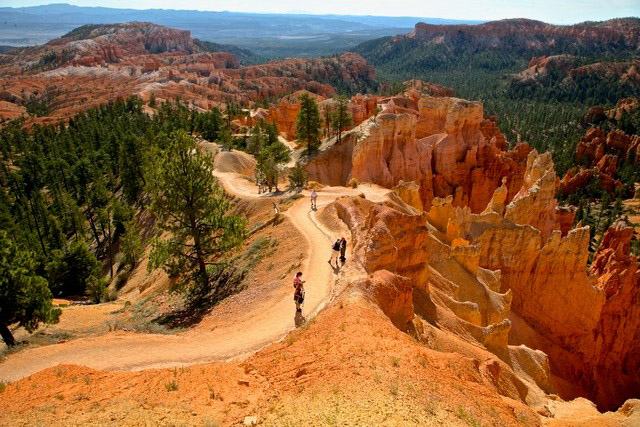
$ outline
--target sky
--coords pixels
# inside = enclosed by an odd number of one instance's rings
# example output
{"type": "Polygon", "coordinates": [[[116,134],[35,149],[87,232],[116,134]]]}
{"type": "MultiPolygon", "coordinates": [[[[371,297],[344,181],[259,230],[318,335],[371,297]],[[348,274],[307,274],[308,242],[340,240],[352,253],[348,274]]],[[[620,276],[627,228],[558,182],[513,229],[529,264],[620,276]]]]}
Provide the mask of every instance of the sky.
{"type": "Polygon", "coordinates": [[[96,6],[143,9],[153,8],[174,9],[190,9],[216,11],[229,11],[271,13],[351,14],[359,15],[404,16],[478,20],[489,20],[521,17],[540,20],[551,23],[568,24],[590,20],[603,20],[617,17],[640,16],[640,0],[450,0],[316,0],[312,1],[298,0],[220,0],[216,1],[200,0],[181,1],[171,0],[62,0],[44,1],[40,0],[0,0],[0,6],[20,7],[63,2],[80,6],[96,6]]]}

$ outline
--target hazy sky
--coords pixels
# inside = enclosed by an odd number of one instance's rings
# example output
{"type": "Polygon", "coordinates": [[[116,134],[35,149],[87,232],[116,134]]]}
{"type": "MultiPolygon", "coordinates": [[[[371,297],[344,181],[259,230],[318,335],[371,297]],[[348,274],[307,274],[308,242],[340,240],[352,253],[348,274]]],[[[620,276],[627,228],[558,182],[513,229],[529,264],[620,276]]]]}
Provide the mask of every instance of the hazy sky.
{"type": "Polygon", "coordinates": [[[16,7],[61,2],[82,6],[98,6],[141,9],[152,8],[177,9],[194,9],[198,10],[291,13],[340,14],[428,17],[487,20],[519,17],[523,17],[555,23],[573,23],[588,20],[602,20],[615,17],[640,16],[640,0],[445,0],[316,0],[312,1],[296,0],[224,0],[220,1],[192,0],[188,2],[171,0],[59,0],[53,1],[31,0],[0,0],[0,6],[11,6],[16,7]]]}

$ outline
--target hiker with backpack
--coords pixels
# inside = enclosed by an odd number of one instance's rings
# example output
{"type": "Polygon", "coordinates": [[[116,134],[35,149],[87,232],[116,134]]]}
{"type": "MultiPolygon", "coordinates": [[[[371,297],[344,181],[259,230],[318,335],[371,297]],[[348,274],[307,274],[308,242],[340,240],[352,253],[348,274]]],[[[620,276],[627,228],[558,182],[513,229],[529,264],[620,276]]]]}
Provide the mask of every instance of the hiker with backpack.
{"type": "Polygon", "coordinates": [[[311,194],[311,209],[313,210],[317,210],[317,199],[318,195],[315,189],[316,188],[313,188],[311,194]]]}
{"type": "Polygon", "coordinates": [[[343,237],[342,236],[340,243],[340,260],[343,264],[343,266],[346,261],[346,253],[347,243],[345,238],[343,237]]]}
{"type": "Polygon", "coordinates": [[[296,305],[296,313],[302,312],[302,306],[304,302],[305,293],[304,292],[304,283],[305,283],[302,279],[302,272],[297,272],[294,278],[293,287],[294,285],[294,301],[296,305]]]}
{"type": "Polygon", "coordinates": [[[336,267],[339,267],[338,262],[340,251],[341,240],[337,239],[335,243],[332,246],[332,253],[330,261],[329,259],[329,264],[332,264],[332,262],[335,258],[336,267]]]}

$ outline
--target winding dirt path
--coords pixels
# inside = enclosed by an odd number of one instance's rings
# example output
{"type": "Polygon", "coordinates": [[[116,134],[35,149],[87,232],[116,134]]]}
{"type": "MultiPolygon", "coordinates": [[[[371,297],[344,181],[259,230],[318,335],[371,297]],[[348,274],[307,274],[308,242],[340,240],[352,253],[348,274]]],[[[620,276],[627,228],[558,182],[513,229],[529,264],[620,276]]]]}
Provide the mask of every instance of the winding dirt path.
{"type": "MultiPolygon", "coordinates": [[[[210,331],[192,330],[176,335],[145,334],[129,332],[114,332],[98,337],[76,339],[64,343],[28,349],[9,356],[0,366],[0,381],[13,381],[59,364],[78,364],[97,369],[116,370],[139,370],[187,365],[235,358],[251,354],[269,344],[285,337],[295,326],[295,310],[291,292],[281,292],[253,307],[248,307],[245,315],[232,323],[210,331]]],[[[320,228],[319,223],[311,218],[316,213],[309,211],[309,199],[306,197],[296,202],[285,214],[307,240],[309,249],[303,267],[307,284],[304,314],[308,319],[322,308],[330,295],[334,280],[333,273],[327,261],[330,247],[329,232],[320,228]]],[[[234,174],[217,174],[228,192],[244,198],[258,198],[255,186],[244,178],[234,174]]],[[[319,206],[328,204],[343,192],[322,194],[318,202],[319,206]]]]}

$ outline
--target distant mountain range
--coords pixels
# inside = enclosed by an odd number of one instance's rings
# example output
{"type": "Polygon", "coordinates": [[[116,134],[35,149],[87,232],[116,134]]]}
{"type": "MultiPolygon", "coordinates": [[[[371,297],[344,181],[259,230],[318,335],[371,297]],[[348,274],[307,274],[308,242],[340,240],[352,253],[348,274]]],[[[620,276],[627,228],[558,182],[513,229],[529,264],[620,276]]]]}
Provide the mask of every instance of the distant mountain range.
{"type": "Polygon", "coordinates": [[[5,7],[0,9],[0,45],[20,46],[38,44],[42,44],[53,38],[58,37],[81,25],[90,24],[106,24],[137,21],[145,21],[184,30],[190,30],[194,37],[204,40],[234,44],[246,47],[250,44],[241,42],[258,38],[285,39],[293,44],[302,37],[307,44],[340,35],[349,35],[353,40],[339,42],[354,45],[365,40],[386,35],[394,35],[405,32],[420,21],[436,24],[476,24],[483,21],[468,21],[431,18],[292,14],[267,14],[155,9],[141,10],[98,7],[82,7],[65,4],[52,4],[48,5],[16,8],[5,7]]]}
{"type": "Polygon", "coordinates": [[[414,77],[425,77],[425,73],[441,72],[450,79],[453,72],[465,72],[465,80],[470,81],[469,74],[484,71],[492,73],[521,68],[534,57],[565,54],[584,57],[586,62],[598,60],[628,60],[640,54],[640,18],[621,18],[600,22],[586,22],[568,26],[553,25],[538,21],[525,19],[511,19],[487,22],[477,25],[434,25],[426,23],[417,23],[413,31],[407,34],[370,40],[353,49],[387,75],[403,79],[414,77]]]}

